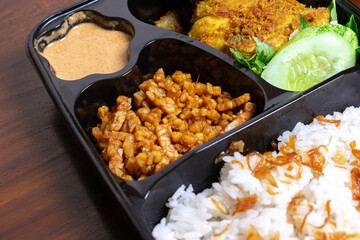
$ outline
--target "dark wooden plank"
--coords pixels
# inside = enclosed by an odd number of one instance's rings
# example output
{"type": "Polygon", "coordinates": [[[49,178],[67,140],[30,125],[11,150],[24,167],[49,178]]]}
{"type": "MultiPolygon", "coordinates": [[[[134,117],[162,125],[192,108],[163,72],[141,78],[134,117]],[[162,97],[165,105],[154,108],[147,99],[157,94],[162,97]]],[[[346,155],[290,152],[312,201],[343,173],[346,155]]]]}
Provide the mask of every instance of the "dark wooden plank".
{"type": "Polygon", "coordinates": [[[360,0],[352,0],[350,1],[356,5],[356,6],[360,8],[360,0]]]}
{"type": "Polygon", "coordinates": [[[17,0],[19,1],[0,1],[0,103],[0,132],[1,136],[0,141],[0,239],[134,239],[132,230],[124,221],[114,199],[104,185],[88,166],[86,159],[79,149],[62,120],[60,114],[55,107],[25,53],[25,39],[38,22],[54,12],[77,2],[73,0],[51,1],[40,0],[36,1],[17,0]]]}

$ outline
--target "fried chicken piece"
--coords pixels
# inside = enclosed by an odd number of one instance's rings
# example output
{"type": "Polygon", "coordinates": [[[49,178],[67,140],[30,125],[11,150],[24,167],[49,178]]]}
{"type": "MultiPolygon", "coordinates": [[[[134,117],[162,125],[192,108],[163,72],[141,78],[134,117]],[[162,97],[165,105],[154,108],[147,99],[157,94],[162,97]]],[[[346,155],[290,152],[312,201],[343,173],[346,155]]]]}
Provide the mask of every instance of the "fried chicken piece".
{"type": "Polygon", "coordinates": [[[310,26],[326,24],[330,21],[330,11],[326,8],[308,8],[295,0],[255,0],[251,1],[243,0],[207,0],[199,2],[192,18],[193,25],[188,35],[217,49],[231,55],[229,48],[239,51],[249,58],[253,55],[256,49],[256,44],[252,37],[255,36],[262,42],[273,45],[275,52],[286,43],[291,35],[295,30],[300,28],[299,14],[302,14],[308,22],[310,26]]]}
{"type": "MultiPolygon", "coordinates": [[[[193,24],[188,34],[191,37],[207,44],[223,52],[227,52],[227,46],[226,42],[231,36],[231,29],[233,25],[231,17],[233,13],[231,10],[231,8],[237,9],[242,5],[238,6],[241,1],[233,0],[220,0],[217,2],[210,0],[205,0],[198,3],[191,20],[193,24]]],[[[246,1],[243,3],[246,4],[246,1]]]]}
{"type": "Polygon", "coordinates": [[[330,22],[330,13],[328,9],[326,8],[306,8],[302,10],[301,13],[309,23],[310,26],[315,26],[322,25],[326,24],[330,22]]]}
{"type": "Polygon", "coordinates": [[[196,21],[192,27],[188,35],[193,38],[205,43],[225,53],[227,47],[226,44],[230,32],[228,31],[231,27],[231,22],[229,18],[225,18],[213,16],[206,16],[196,21]]]}
{"type": "Polygon", "coordinates": [[[239,14],[243,13],[251,7],[257,5],[258,0],[247,1],[245,0],[203,0],[198,3],[192,17],[192,23],[206,16],[215,16],[229,18],[234,17],[239,14]]]}

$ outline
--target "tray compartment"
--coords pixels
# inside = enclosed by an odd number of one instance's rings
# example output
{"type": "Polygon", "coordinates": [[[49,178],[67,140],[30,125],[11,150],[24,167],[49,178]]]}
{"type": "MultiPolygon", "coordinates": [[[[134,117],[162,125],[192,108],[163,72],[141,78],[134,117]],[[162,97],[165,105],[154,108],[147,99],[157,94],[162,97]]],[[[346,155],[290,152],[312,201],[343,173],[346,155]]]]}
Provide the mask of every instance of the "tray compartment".
{"type": "MultiPolygon", "coordinates": [[[[154,22],[160,19],[160,17],[165,15],[169,11],[181,9],[187,9],[190,13],[190,14],[182,14],[181,19],[185,22],[186,30],[190,30],[191,26],[191,20],[192,12],[195,6],[196,1],[186,0],[178,0],[171,2],[164,0],[155,0],[155,7],[147,0],[133,0],[129,2],[129,8],[131,12],[136,18],[145,23],[150,24],[155,26],[154,22]]],[[[345,25],[349,20],[351,15],[354,15],[356,23],[360,26],[360,20],[359,11],[353,4],[346,0],[340,0],[336,2],[336,6],[338,21],[341,24],[345,25]]],[[[298,2],[302,2],[308,6],[313,6],[328,7],[331,1],[327,0],[322,1],[310,0],[304,0],[298,2]]],[[[235,63],[235,60],[233,60],[234,64],[237,64],[242,71],[246,71],[242,65],[235,63]]],[[[212,53],[220,56],[221,52],[214,49],[212,53]]],[[[266,82],[265,80],[258,76],[254,76],[251,78],[259,78],[261,81],[266,82]]],[[[176,34],[183,35],[178,33],[176,34]]]]}
{"type": "MultiPolygon", "coordinates": [[[[191,26],[191,22],[192,12],[194,8],[196,8],[196,1],[188,0],[173,0],[175,1],[157,0],[152,1],[146,0],[130,0],[128,3],[129,10],[134,17],[145,23],[152,25],[169,11],[180,9],[187,9],[190,13],[187,19],[185,13],[183,19],[190,28],[191,26]]],[[[336,7],[339,24],[346,24],[349,20],[352,13],[359,24],[359,9],[355,5],[350,2],[346,0],[336,0],[336,7]]],[[[319,1],[315,0],[298,0],[308,6],[319,7],[327,7],[331,4],[331,0],[323,0],[319,1]]]]}
{"type": "MultiPolygon", "coordinates": [[[[80,11],[74,13],[67,17],[61,25],[54,29],[46,33],[34,42],[35,48],[41,55],[48,46],[53,43],[65,38],[68,33],[71,29],[84,23],[93,23],[102,28],[108,30],[113,30],[121,32],[127,34],[131,38],[130,43],[134,36],[134,29],[131,23],[125,19],[119,18],[112,18],[106,17],[96,12],[92,11],[80,11]]],[[[51,62],[49,62],[49,67],[52,74],[56,77],[56,74],[51,62]]],[[[129,49],[127,49],[126,56],[130,55],[129,49]]],[[[78,80],[85,77],[75,78],[74,81],[78,80]]],[[[114,72],[120,71],[123,67],[114,72]]],[[[85,76],[92,75],[93,74],[89,74],[85,76]]],[[[100,46],[103,48],[105,46],[100,46]]]]}
{"type": "Polygon", "coordinates": [[[128,5],[129,9],[133,16],[140,20],[140,21],[144,22],[148,24],[152,24],[167,12],[171,10],[175,10],[180,8],[185,9],[185,16],[188,18],[183,20],[187,20],[187,25],[190,27],[189,19],[191,18],[192,10],[191,11],[192,5],[190,1],[184,0],[175,0],[171,1],[161,0],[156,0],[152,1],[146,0],[129,0],[128,5]]]}
{"type": "MultiPolygon", "coordinates": [[[[153,42],[144,48],[140,54],[137,66],[132,69],[128,74],[118,78],[103,80],[90,85],[80,93],[74,105],[74,113],[88,142],[92,142],[91,128],[101,121],[97,117],[97,110],[100,106],[105,105],[110,107],[116,105],[116,98],[120,95],[124,95],[128,97],[133,97],[133,93],[138,92],[138,85],[144,80],[143,75],[150,73],[154,73],[157,69],[162,67],[167,75],[171,75],[177,70],[192,74],[192,79],[196,80],[198,75],[198,81],[204,83],[208,82],[212,84],[221,86],[223,90],[231,93],[233,97],[239,96],[246,92],[251,94],[251,101],[257,103],[257,111],[254,118],[263,112],[266,100],[266,96],[263,89],[257,82],[252,80],[236,68],[226,62],[219,59],[201,49],[197,48],[186,42],[175,39],[160,39],[153,42]],[[164,55],[167,50],[168,54],[164,55]]],[[[185,160],[197,151],[197,148],[184,155],[161,171],[152,176],[140,181],[125,181],[118,179],[124,187],[143,197],[147,194],[149,188],[157,179],[156,175],[161,175],[166,168],[172,168],[173,165],[185,160]]],[[[222,135],[214,139],[202,145],[210,144],[217,141],[222,135]]],[[[99,154],[96,154],[97,161],[103,162],[99,154]]],[[[95,149],[95,142],[87,147],[95,149]]]]}
{"type": "Polygon", "coordinates": [[[142,218],[145,219],[149,233],[162,217],[166,216],[167,210],[165,203],[182,184],[186,186],[192,184],[195,192],[199,192],[210,186],[213,182],[217,181],[222,163],[215,164],[215,161],[220,154],[225,151],[230,142],[236,140],[243,140],[245,143],[245,154],[254,151],[263,152],[272,150],[271,145],[271,141],[276,141],[277,137],[285,131],[293,129],[297,122],[310,123],[315,116],[331,114],[336,111],[342,112],[346,107],[351,106],[359,107],[360,103],[357,100],[360,95],[360,82],[357,80],[360,76],[359,66],[356,69],[348,70],[344,75],[340,75],[334,78],[321,83],[318,88],[308,91],[289,102],[276,108],[268,114],[247,125],[240,128],[231,134],[225,136],[215,143],[208,147],[201,149],[195,154],[160,179],[157,183],[152,186],[144,202],[141,206],[142,218]]]}

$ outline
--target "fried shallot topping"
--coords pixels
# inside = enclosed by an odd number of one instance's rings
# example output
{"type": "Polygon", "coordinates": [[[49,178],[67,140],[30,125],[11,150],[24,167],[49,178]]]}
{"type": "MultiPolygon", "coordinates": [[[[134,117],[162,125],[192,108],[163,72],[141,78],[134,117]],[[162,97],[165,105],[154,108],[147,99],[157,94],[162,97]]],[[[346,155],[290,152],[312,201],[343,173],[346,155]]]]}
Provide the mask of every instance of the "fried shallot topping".
{"type": "Polygon", "coordinates": [[[316,119],[316,120],[329,123],[334,123],[336,127],[340,127],[339,126],[341,122],[340,120],[330,120],[325,118],[324,116],[320,115],[314,118],[316,119]]]}
{"type": "MultiPolygon", "coordinates": [[[[327,151],[327,149],[325,146],[321,145],[313,149],[306,151],[301,151],[295,148],[295,144],[296,140],[296,136],[292,135],[289,137],[289,141],[284,144],[280,148],[280,153],[275,157],[272,152],[266,152],[263,154],[255,152],[246,155],[247,168],[251,171],[252,175],[259,179],[259,180],[266,179],[272,186],[276,187],[277,185],[275,178],[271,175],[271,169],[277,166],[286,166],[285,176],[291,179],[300,179],[302,175],[303,165],[313,169],[311,170],[320,175],[322,174],[322,169],[326,166],[325,157],[322,150],[327,151]]],[[[269,190],[270,194],[276,194],[276,192],[269,190]]]]}
{"type": "Polygon", "coordinates": [[[219,237],[220,236],[227,231],[230,226],[230,223],[228,223],[224,229],[224,230],[219,233],[215,234],[214,237],[219,237]]]}
{"type": "MultiPolygon", "coordinates": [[[[299,230],[300,233],[302,233],[306,222],[309,215],[314,211],[314,207],[312,204],[308,203],[305,202],[305,206],[307,206],[308,210],[306,214],[302,217],[298,217],[298,208],[302,207],[306,199],[304,195],[300,194],[296,194],[292,199],[288,205],[286,215],[287,213],[287,222],[293,224],[298,221],[299,222],[300,221],[301,222],[299,230]]],[[[325,205],[326,216],[322,225],[318,226],[315,226],[311,224],[309,224],[312,228],[317,229],[322,229],[329,223],[335,226],[336,226],[336,224],[330,220],[331,211],[330,204],[331,200],[328,200],[325,205]]],[[[326,239],[328,238],[323,238],[326,239]]]]}
{"type": "Polygon", "coordinates": [[[237,202],[236,208],[232,214],[233,217],[236,213],[245,211],[254,207],[257,201],[258,197],[256,194],[254,194],[248,197],[238,199],[238,204],[237,202]]]}
{"type": "Polygon", "coordinates": [[[356,209],[359,211],[360,211],[360,161],[360,149],[359,151],[356,147],[356,143],[357,142],[354,141],[350,142],[350,146],[352,153],[357,159],[357,160],[352,162],[351,164],[353,167],[350,172],[351,176],[351,189],[353,196],[353,200],[358,201],[359,201],[358,205],[356,209]]]}
{"type": "Polygon", "coordinates": [[[217,199],[211,198],[212,203],[213,203],[216,208],[217,209],[223,214],[229,215],[228,214],[230,213],[227,207],[224,203],[224,202],[220,200],[220,201],[215,200],[217,199]]]}
{"type": "MultiPolygon", "coordinates": [[[[253,225],[249,225],[247,237],[247,240],[264,240],[266,239],[261,236],[253,225]]],[[[279,232],[277,232],[270,238],[268,239],[273,240],[278,240],[280,239],[280,235],[279,232]]]]}

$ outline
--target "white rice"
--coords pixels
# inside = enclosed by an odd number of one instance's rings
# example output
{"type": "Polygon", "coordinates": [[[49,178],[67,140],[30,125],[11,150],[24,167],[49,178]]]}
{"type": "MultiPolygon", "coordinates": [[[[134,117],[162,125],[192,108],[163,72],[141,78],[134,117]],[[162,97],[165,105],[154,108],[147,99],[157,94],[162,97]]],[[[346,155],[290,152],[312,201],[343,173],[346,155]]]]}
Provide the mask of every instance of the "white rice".
{"type": "MultiPolygon", "coordinates": [[[[325,165],[322,169],[322,175],[303,164],[301,178],[295,179],[284,176],[289,165],[276,166],[269,171],[276,181],[277,186],[264,179],[260,180],[253,176],[252,172],[248,167],[246,157],[237,152],[232,156],[222,157],[225,163],[220,173],[219,183],[213,183],[212,187],[200,193],[195,194],[191,185],[187,187],[181,186],[169,200],[167,204],[169,212],[153,230],[153,235],[157,240],[186,239],[247,239],[250,226],[264,239],[274,239],[278,237],[285,240],[300,239],[310,240],[324,236],[328,239],[335,237],[334,233],[341,234],[349,239],[360,239],[360,212],[355,209],[360,202],[353,200],[353,194],[351,190],[351,170],[354,166],[349,164],[355,161],[359,161],[352,153],[349,145],[351,141],[355,141],[360,149],[360,108],[349,107],[342,113],[336,112],[332,115],[327,115],[326,119],[333,119],[342,121],[338,127],[333,123],[315,120],[309,125],[298,123],[292,131],[286,131],[278,138],[279,147],[289,141],[289,136],[296,135],[295,148],[304,151],[308,151],[322,145],[326,146],[320,150],[325,157],[325,165]],[[240,199],[247,198],[255,193],[257,197],[255,205],[251,208],[233,214],[240,199]],[[292,212],[293,221],[288,220],[289,204],[296,196],[301,196],[296,205],[296,211],[292,212]],[[347,161],[339,166],[339,162],[333,159],[338,156],[341,151],[347,161]],[[237,164],[231,161],[238,160],[237,164]],[[272,194],[267,190],[272,189],[272,194]],[[328,221],[326,219],[330,212],[328,221]]],[[[280,153],[272,152],[273,156],[281,155],[280,153]]]]}

